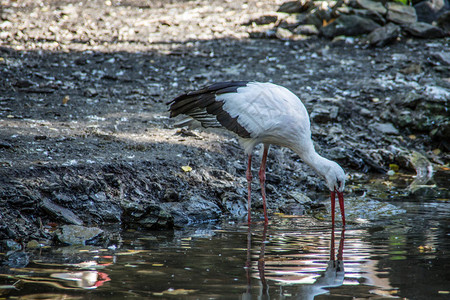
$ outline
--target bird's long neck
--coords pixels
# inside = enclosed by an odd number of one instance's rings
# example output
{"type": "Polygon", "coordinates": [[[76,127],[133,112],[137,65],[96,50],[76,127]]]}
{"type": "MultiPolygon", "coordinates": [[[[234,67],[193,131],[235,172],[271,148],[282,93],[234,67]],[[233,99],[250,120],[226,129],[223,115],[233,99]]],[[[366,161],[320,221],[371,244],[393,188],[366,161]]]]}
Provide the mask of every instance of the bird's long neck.
{"type": "Polygon", "coordinates": [[[293,147],[292,150],[296,152],[300,156],[302,160],[310,166],[320,175],[325,178],[327,173],[330,168],[331,163],[333,162],[321,156],[316,152],[312,143],[313,142],[306,144],[302,144],[297,147],[293,147]]]}

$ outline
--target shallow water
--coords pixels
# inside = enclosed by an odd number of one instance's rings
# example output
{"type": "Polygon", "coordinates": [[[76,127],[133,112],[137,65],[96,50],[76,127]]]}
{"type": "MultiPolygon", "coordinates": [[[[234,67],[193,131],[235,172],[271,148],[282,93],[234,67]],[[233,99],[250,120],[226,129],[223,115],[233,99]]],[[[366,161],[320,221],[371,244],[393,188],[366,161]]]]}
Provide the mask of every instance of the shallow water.
{"type": "MultiPolygon", "coordinates": [[[[341,299],[361,298],[380,299],[395,297],[413,299],[450,299],[450,202],[436,194],[432,197],[418,196],[387,197],[389,202],[398,209],[396,214],[379,217],[377,221],[354,217],[345,231],[338,225],[333,232],[328,222],[319,221],[306,217],[274,215],[268,227],[259,222],[248,227],[245,223],[222,223],[194,226],[184,230],[161,232],[145,232],[129,231],[121,233],[121,240],[105,248],[90,246],[72,246],[41,249],[4,255],[5,261],[0,268],[0,297],[17,297],[21,299],[111,299],[134,298],[171,299],[341,299]]],[[[347,200],[350,208],[355,198],[347,200]]],[[[356,214],[357,210],[350,209],[349,214],[356,214]]]]}

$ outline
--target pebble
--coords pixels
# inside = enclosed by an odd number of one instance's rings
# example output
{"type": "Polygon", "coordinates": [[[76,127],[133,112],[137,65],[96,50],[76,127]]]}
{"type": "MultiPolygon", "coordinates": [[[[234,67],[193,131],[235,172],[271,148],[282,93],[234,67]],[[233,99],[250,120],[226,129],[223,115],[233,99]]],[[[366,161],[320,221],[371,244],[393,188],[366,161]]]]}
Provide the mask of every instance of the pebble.
{"type": "Polygon", "coordinates": [[[396,129],[392,123],[376,123],[372,125],[374,129],[375,129],[385,134],[387,134],[398,135],[399,133],[398,129],[396,129]]]}

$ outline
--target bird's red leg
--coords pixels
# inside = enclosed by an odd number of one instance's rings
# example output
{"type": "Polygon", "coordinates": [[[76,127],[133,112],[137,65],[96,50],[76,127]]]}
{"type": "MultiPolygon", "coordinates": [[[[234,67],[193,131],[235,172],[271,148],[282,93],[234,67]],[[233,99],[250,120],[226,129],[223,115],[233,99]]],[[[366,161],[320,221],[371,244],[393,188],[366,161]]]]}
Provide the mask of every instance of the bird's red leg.
{"type": "Polygon", "coordinates": [[[345,212],[344,203],[343,192],[341,192],[337,191],[339,202],[342,218],[343,226],[345,227],[346,224],[345,219],[345,212]]]}
{"type": "Polygon", "coordinates": [[[261,192],[263,200],[263,205],[265,221],[265,224],[268,224],[268,219],[267,215],[266,202],[265,183],[266,175],[265,177],[266,163],[269,146],[264,145],[264,150],[261,164],[259,172],[259,176],[261,189],[261,192]]]}
{"type": "Polygon", "coordinates": [[[335,191],[331,191],[331,196],[330,194],[331,202],[331,212],[332,224],[332,228],[334,228],[335,220],[335,191]]]}
{"type": "Polygon", "coordinates": [[[252,180],[251,167],[251,163],[252,157],[250,153],[248,156],[248,168],[247,166],[246,176],[248,184],[248,224],[252,223],[251,222],[251,184],[252,180]]]}

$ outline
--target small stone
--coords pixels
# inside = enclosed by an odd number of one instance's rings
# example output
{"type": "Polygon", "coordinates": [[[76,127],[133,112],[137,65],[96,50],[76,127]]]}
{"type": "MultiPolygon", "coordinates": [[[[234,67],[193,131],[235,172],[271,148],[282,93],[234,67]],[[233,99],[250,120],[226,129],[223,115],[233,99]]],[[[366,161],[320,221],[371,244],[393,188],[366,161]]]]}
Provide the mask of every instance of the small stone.
{"type": "Polygon", "coordinates": [[[387,173],[388,176],[392,176],[395,175],[395,171],[393,170],[389,170],[387,173]]]}
{"type": "Polygon", "coordinates": [[[442,64],[448,66],[450,66],[450,52],[434,52],[436,53],[432,53],[432,57],[439,61],[442,64]]]}
{"type": "Polygon", "coordinates": [[[312,203],[312,200],[306,195],[300,192],[294,191],[292,191],[288,193],[289,197],[293,199],[297,202],[301,204],[305,204],[312,203]]]}
{"type": "Polygon", "coordinates": [[[18,80],[14,83],[14,87],[15,86],[19,88],[27,88],[38,85],[36,83],[30,80],[26,79],[21,79],[23,80],[18,80]]]}
{"type": "Polygon", "coordinates": [[[315,25],[311,24],[303,24],[305,25],[300,25],[296,27],[293,31],[294,34],[313,35],[315,35],[319,34],[319,31],[315,25]]]}
{"type": "Polygon", "coordinates": [[[375,129],[381,132],[382,133],[387,134],[398,135],[399,133],[398,129],[396,129],[392,123],[376,123],[372,125],[374,129],[375,129]]]}
{"type": "Polygon", "coordinates": [[[360,114],[363,116],[364,116],[368,117],[373,115],[372,111],[368,110],[370,109],[365,108],[361,108],[360,110],[360,114]]]}
{"type": "Polygon", "coordinates": [[[32,249],[40,248],[41,246],[39,242],[35,240],[30,240],[32,241],[29,241],[26,245],[27,248],[32,249]]]}
{"type": "Polygon", "coordinates": [[[411,35],[416,37],[423,38],[441,38],[446,36],[445,32],[440,28],[427,23],[421,22],[417,22],[409,24],[408,25],[404,27],[404,30],[411,35]]]}
{"type": "Polygon", "coordinates": [[[410,6],[404,5],[399,3],[389,2],[387,5],[388,12],[387,13],[387,18],[388,20],[398,24],[406,24],[413,23],[417,21],[417,16],[414,8],[410,6]]]}
{"type": "Polygon", "coordinates": [[[278,27],[275,33],[275,35],[278,39],[283,40],[287,40],[291,38],[292,38],[293,34],[291,31],[280,27],[278,27]]]}
{"type": "Polygon", "coordinates": [[[98,95],[98,91],[96,89],[92,88],[86,88],[84,94],[85,96],[89,97],[93,97],[98,95]]]}
{"type": "Polygon", "coordinates": [[[401,28],[399,26],[392,23],[388,23],[388,24],[382,27],[376,29],[370,33],[367,37],[367,39],[370,45],[380,47],[384,46],[393,42],[397,39],[401,32],[401,28]]]}
{"type": "Polygon", "coordinates": [[[7,239],[0,242],[2,243],[1,248],[4,248],[8,250],[9,251],[20,251],[22,247],[19,243],[13,240],[7,239]]]}
{"type": "Polygon", "coordinates": [[[326,106],[328,107],[316,105],[310,115],[311,120],[312,120],[317,123],[324,123],[336,120],[339,112],[339,107],[335,106],[326,106]]]}

